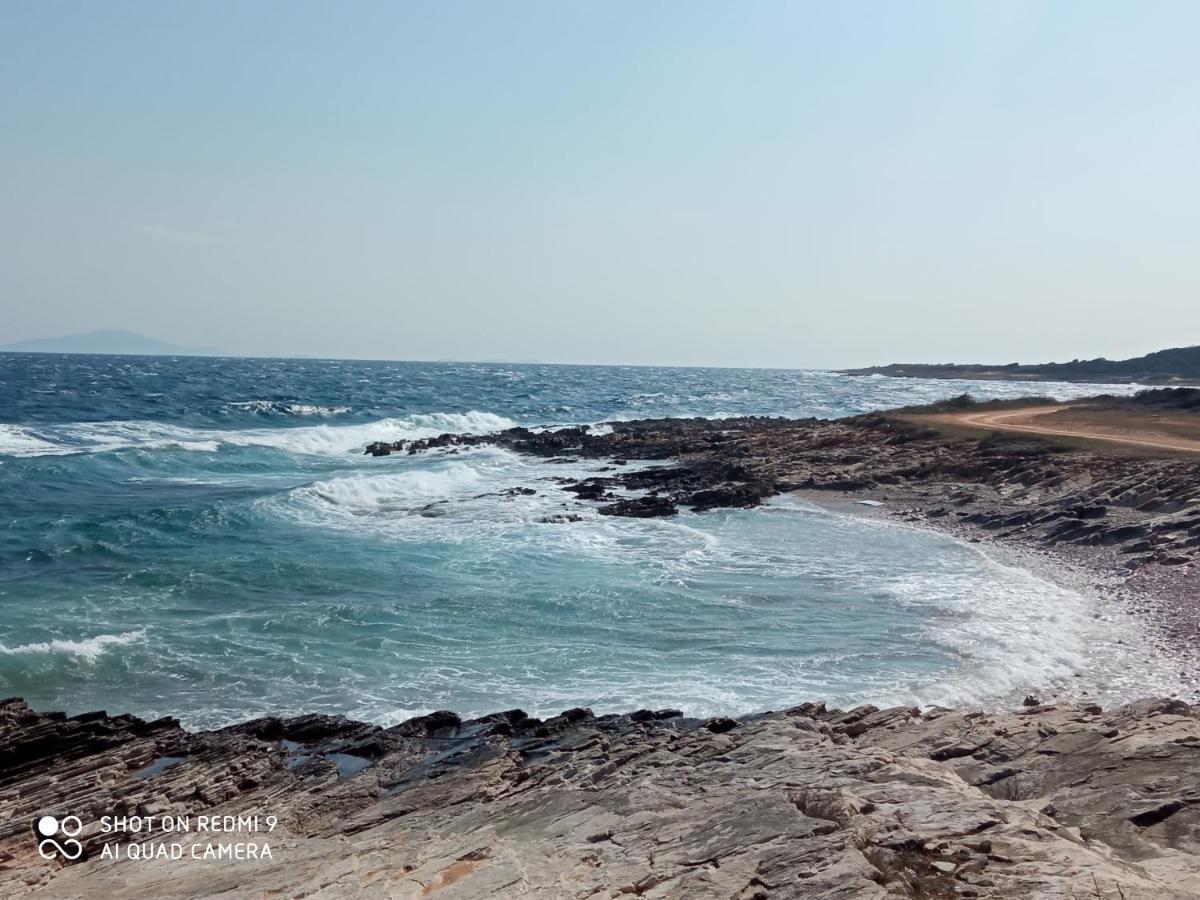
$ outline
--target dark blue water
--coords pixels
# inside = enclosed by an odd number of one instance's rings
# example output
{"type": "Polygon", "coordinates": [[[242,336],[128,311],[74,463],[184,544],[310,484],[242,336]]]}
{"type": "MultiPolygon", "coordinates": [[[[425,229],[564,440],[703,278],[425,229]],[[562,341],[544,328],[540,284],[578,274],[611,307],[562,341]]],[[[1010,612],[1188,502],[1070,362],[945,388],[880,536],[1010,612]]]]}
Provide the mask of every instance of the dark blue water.
{"type": "MultiPolygon", "coordinates": [[[[862,379],[799,371],[288,360],[0,355],[0,693],[23,695],[39,706],[180,715],[188,724],[216,724],[270,712],[331,711],[387,722],[439,707],[476,714],[516,705],[541,713],[579,704],[607,710],[672,705],[696,714],[737,713],[820,696],[836,701],[994,702],[1052,683],[1078,685],[1098,647],[1113,649],[1117,638],[1097,638],[1092,602],[939,536],[837,516],[786,499],[760,510],[686,514],[669,521],[611,520],[583,506],[579,523],[544,521],[576,503],[554,479],[594,471],[600,463],[552,464],[486,448],[460,454],[370,459],[361,450],[371,440],[668,415],[770,414],[836,416],[973,391],[982,396],[1095,394],[1096,387],[862,379]],[[504,488],[535,487],[534,496],[505,497],[504,488]]],[[[1097,692],[1145,691],[1098,677],[1088,682],[1097,692]]],[[[1130,648],[1139,636],[1120,631],[1130,648]]]]}

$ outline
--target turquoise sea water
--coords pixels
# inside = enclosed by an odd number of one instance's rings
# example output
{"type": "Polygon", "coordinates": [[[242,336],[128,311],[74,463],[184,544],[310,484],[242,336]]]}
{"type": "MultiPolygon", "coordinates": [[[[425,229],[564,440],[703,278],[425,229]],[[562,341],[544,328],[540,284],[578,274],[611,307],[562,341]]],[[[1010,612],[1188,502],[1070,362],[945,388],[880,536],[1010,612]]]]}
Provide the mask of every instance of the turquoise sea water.
{"type": "Polygon", "coordinates": [[[553,479],[593,472],[602,462],[556,464],[486,448],[453,455],[364,457],[361,448],[371,440],[668,415],[842,415],[958,394],[1082,396],[1112,388],[847,377],[799,371],[282,360],[0,355],[0,694],[22,695],[39,707],[179,715],[188,726],[217,725],[265,713],[340,712],[386,724],[440,707],[474,715],[517,705],[537,714],[583,704],[602,712],[675,705],[695,715],[734,714],[819,698],[836,702],[1005,703],[1029,691],[1059,690],[1110,698],[1178,690],[1169,662],[1145,664],[1147,639],[1129,618],[942,536],[828,513],[786,498],[758,510],[717,511],[658,521],[602,518],[585,505],[581,522],[548,525],[540,519],[575,502],[553,479]],[[534,496],[504,496],[512,486],[534,487],[534,496]]]}

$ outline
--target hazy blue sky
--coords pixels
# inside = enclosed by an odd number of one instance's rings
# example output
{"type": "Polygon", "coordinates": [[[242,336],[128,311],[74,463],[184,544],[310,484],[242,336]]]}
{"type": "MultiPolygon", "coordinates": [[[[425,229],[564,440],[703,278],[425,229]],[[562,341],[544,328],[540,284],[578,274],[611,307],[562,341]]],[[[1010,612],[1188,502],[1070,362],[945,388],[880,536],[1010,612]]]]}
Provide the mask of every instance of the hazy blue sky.
{"type": "Polygon", "coordinates": [[[1200,340],[1200,4],[1189,2],[564,2],[382,3],[0,2],[0,342],[101,328],[133,329],[176,343],[219,346],[233,352],[343,356],[797,366],[832,366],[903,360],[1012,361],[1131,354],[1200,340]]]}

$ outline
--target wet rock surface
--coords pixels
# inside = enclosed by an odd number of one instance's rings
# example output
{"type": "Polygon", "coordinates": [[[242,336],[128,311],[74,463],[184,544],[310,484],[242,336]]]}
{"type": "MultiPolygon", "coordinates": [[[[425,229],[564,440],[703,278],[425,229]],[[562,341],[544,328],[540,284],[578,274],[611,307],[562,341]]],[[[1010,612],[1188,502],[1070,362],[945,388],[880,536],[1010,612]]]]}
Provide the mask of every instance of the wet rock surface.
{"type": "Polygon", "coordinates": [[[864,707],[843,712],[810,702],[785,711],[701,722],[667,709],[604,717],[576,708],[542,722],[514,709],[464,723],[452,713],[437,713],[385,729],[333,716],[262,719],[218,731],[189,734],[171,720],[152,722],[100,713],[73,717],[32,712],[19,699],[0,702],[0,811],[0,896],[117,897],[625,897],[691,898],[1074,897],[1176,898],[1200,896],[1200,709],[1175,700],[1147,700],[1106,711],[1092,705],[1028,706],[1016,712],[864,707]],[[173,835],[179,841],[268,841],[272,859],[238,862],[103,859],[105,841],[162,839],[100,833],[100,815],[250,815],[275,815],[280,822],[271,834],[173,835]],[[72,813],[84,820],[85,858],[70,864],[38,857],[31,825],[39,815],[72,813]],[[348,773],[341,758],[348,755],[364,764],[348,773]]]}

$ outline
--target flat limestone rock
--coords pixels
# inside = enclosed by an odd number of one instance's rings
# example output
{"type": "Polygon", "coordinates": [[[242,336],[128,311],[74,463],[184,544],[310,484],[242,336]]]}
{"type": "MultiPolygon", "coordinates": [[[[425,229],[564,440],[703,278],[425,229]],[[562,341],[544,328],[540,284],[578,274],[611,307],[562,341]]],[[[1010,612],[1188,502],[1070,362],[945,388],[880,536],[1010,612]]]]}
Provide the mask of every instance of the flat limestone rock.
{"type": "Polygon", "coordinates": [[[384,729],[336,717],[261,720],[221,731],[188,734],[169,719],[150,724],[129,716],[41,714],[12,699],[0,705],[0,896],[163,898],[235,897],[390,898],[715,898],[1076,897],[1175,898],[1200,897],[1200,709],[1174,700],[1148,700],[1105,712],[1094,706],[1033,706],[1014,713],[865,707],[845,712],[816,703],[730,721],[737,727],[715,729],[671,712],[598,717],[577,709],[541,722],[515,710],[463,723],[447,712],[384,729]],[[101,816],[233,816],[229,832],[104,833],[101,816]],[[31,825],[44,814],[80,816],[84,858],[74,863],[40,857],[31,825]],[[110,859],[112,848],[157,843],[177,843],[182,858],[110,859]],[[268,845],[271,858],[205,859],[206,848],[239,844],[268,845]]]}

